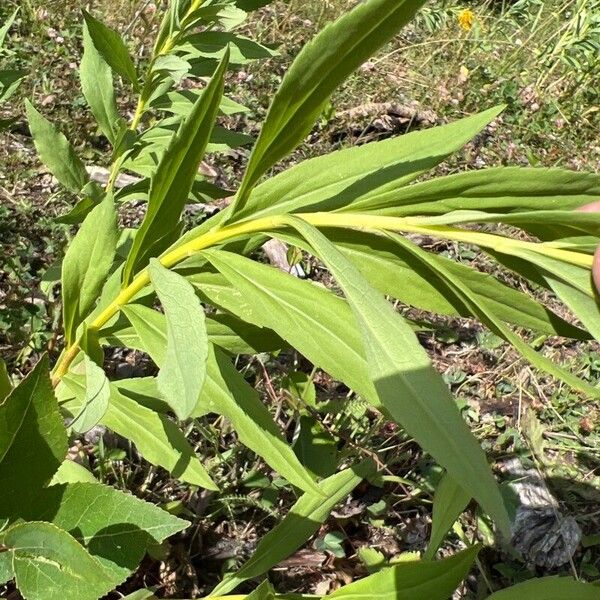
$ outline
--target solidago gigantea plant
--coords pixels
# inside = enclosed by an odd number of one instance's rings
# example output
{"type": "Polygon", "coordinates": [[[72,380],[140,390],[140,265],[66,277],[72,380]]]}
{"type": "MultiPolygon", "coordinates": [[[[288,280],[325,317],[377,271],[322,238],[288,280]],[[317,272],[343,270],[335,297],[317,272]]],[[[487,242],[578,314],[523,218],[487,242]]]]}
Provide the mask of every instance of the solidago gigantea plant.
{"type": "MultiPolygon", "coordinates": [[[[265,2],[174,0],[165,16],[144,77],[118,34],[86,13],[80,83],[90,109],[113,149],[111,175],[105,188],[93,182],[68,141],[29,103],[28,121],[41,159],[64,187],[81,197],[64,221],[81,224],[62,262],[64,349],[50,372],[47,356],[14,389],[8,376],[2,376],[0,414],[0,581],[13,580],[27,599],[97,599],[119,585],[137,566],[148,547],[185,528],[186,522],[142,501],[97,482],[89,471],[65,458],[68,432],[85,432],[99,423],[132,441],[144,458],[192,486],[218,489],[172,416],[183,422],[212,412],[227,417],[246,446],[303,493],[286,517],[260,541],[253,556],[213,590],[212,597],[228,594],[244,581],[259,578],[310,538],[333,509],[362,479],[376,475],[373,463],[348,464],[328,478],[318,479],[296,457],[269,412],[232,362],[232,355],[279,350],[287,343],[405,429],[447,472],[436,503],[459,493],[465,500],[452,515],[434,521],[432,541],[424,560],[390,566],[333,593],[331,597],[446,599],[469,571],[478,551],[477,545],[444,560],[432,560],[445,534],[471,497],[495,522],[500,540],[509,540],[510,520],[484,453],[462,419],[451,394],[407,322],[389,305],[385,295],[427,311],[474,317],[511,344],[529,361],[589,397],[598,397],[600,391],[535,351],[512,327],[582,340],[600,336],[600,318],[590,275],[600,216],[572,210],[600,196],[600,177],[558,169],[496,168],[411,183],[466,143],[503,111],[501,106],[443,126],[310,159],[269,178],[263,176],[303,141],[333,90],[412,18],[423,2],[411,0],[367,0],[324,29],[297,57],[274,97],[233,202],[225,210],[182,234],[181,214],[189,199],[220,197],[224,192],[200,177],[197,169],[206,152],[249,141],[214,124],[220,115],[246,110],[222,94],[228,68],[274,52],[235,33],[248,8],[265,2]],[[579,318],[582,328],[570,324],[533,299],[487,275],[422,249],[405,235],[410,232],[475,245],[505,267],[554,292],[579,318]],[[333,276],[343,296],[251,259],[267,238],[278,238],[318,258],[333,276]],[[109,381],[104,371],[102,346],[125,346],[146,352],[159,368],[158,377],[109,381]],[[146,216],[137,231],[118,231],[115,206],[135,198],[147,200],[146,216]],[[125,123],[117,111],[112,81],[118,75],[139,97],[132,123],[125,123]],[[499,222],[520,228],[539,241],[525,241],[464,226],[499,222]],[[201,91],[176,88],[182,77],[209,77],[201,91]],[[117,190],[115,182],[122,171],[139,175],[139,181],[117,190]]],[[[516,598],[528,593],[566,598],[597,598],[597,588],[568,579],[540,579],[494,594],[491,598],[516,598]]],[[[272,598],[275,594],[266,580],[248,598],[272,598]]]]}

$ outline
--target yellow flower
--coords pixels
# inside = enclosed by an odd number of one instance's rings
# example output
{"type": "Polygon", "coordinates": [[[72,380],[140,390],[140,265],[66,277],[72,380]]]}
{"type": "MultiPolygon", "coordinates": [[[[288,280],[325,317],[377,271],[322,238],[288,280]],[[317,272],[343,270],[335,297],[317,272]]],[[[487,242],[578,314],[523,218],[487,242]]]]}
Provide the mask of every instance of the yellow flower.
{"type": "Polygon", "coordinates": [[[464,9],[459,13],[458,18],[458,22],[460,27],[467,31],[471,30],[472,27],[475,20],[475,16],[473,12],[468,9],[464,9]]]}

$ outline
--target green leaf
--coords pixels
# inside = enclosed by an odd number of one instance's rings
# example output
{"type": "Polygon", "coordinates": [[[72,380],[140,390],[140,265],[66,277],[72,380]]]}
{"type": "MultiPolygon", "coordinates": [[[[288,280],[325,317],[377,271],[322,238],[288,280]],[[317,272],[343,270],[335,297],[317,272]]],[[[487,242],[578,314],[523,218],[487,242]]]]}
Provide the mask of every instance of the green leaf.
{"type": "Polygon", "coordinates": [[[29,126],[38,155],[47,168],[66,189],[76,194],[80,192],[89,181],[89,177],[83,164],[64,135],[56,130],[53,125],[38,112],[28,100],[26,100],[26,110],[29,126]]]}
{"type": "Polygon", "coordinates": [[[14,22],[19,11],[18,7],[8,18],[0,28],[0,51],[4,44],[5,39],[8,32],[14,22]]]}
{"type": "Polygon", "coordinates": [[[597,600],[600,598],[600,591],[597,586],[577,581],[569,577],[545,577],[547,578],[534,579],[520,583],[511,587],[495,593],[488,597],[488,600],[597,600]]]}
{"type": "Polygon", "coordinates": [[[177,50],[183,53],[184,57],[191,61],[200,57],[204,59],[211,58],[221,60],[227,49],[231,51],[230,63],[236,65],[243,65],[253,60],[264,59],[275,57],[278,53],[248,38],[227,32],[215,31],[204,31],[187,36],[177,47],[177,50]]]}
{"type": "Polygon", "coordinates": [[[92,40],[87,23],[84,23],[83,32],[83,42],[84,50],[79,73],[84,96],[100,128],[109,141],[114,145],[119,134],[119,126],[120,118],[116,103],[112,74],[110,67],[96,48],[92,40]]]}
{"type": "MultiPolygon", "coordinates": [[[[161,313],[141,304],[130,304],[121,308],[134,328],[128,328],[123,322],[100,332],[109,344],[122,345],[147,352],[159,367],[163,364],[167,341],[167,330],[165,316],[161,313]]],[[[272,331],[263,327],[257,327],[228,314],[214,314],[206,319],[207,334],[209,341],[233,354],[253,354],[278,350],[285,346],[285,342],[272,331]]]]}
{"type": "Polygon", "coordinates": [[[299,420],[299,431],[293,446],[294,451],[302,464],[311,472],[320,477],[327,477],[335,472],[338,464],[337,442],[322,426],[313,416],[302,415],[299,420]]]}
{"type": "Polygon", "coordinates": [[[465,488],[495,520],[500,530],[507,534],[510,529],[509,519],[501,495],[487,463],[484,453],[462,418],[454,400],[445,383],[434,367],[409,326],[382,296],[373,289],[354,266],[318,230],[297,218],[289,216],[288,221],[310,244],[333,275],[346,296],[362,332],[370,377],[375,387],[380,404],[428,453],[454,477],[462,482],[465,488]]]}
{"type": "Polygon", "coordinates": [[[149,547],[186,528],[189,523],[174,516],[154,505],[143,501],[132,495],[95,482],[91,483],[71,483],[52,486],[42,491],[34,508],[22,514],[24,519],[33,521],[42,520],[50,522],[71,534],[101,565],[112,588],[119,584],[136,569],[149,547]]]}
{"type": "Polygon", "coordinates": [[[70,427],[76,432],[81,433],[88,431],[98,424],[107,411],[111,393],[108,379],[103,369],[96,364],[87,354],[84,354],[83,362],[85,370],[86,384],[86,388],[84,402],[80,411],[70,423],[70,427]]]}
{"type": "Polygon", "coordinates": [[[236,218],[259,217],[271,214],[336,210],[370,210],[371,205],[378,206],[379,198],[401,193],[406,184],[422,173],[430,170],[467,143],[504,109],[500,106],[448,124],[410,133],[386,140],[344,149],[304,161],[270,178],[252,191],[244,208],[239,206],[236,218]]]}
{"type": "Polygon", "coordinates": [[[365,397],[372,398],[376,395],[368,376],[366,361],[363,355],[360,334],[347,303],[323,287],[301,280],[279,270],[230,252],[211,249],[202,253],[222,274],[226,279],[217,274],[204,272],[188,277],[199,293],[213,304],[235,314],[242,319],[273,330],[317,366],[323,369],[365,397]]]}
{"type": "Polygon", "coordinates": [[[62,268],[63,319],[66,339],[71,345],[75,340],[78,327],[93,309],[113,263],[118,237],[115,206],[112,196],[107,195],[105,199],[89,213],[66,252],[62,268]]]}
{"type": "Polygon", "coordinates": [[[269,582],[265,579],[255,590],[245,597],[246,600],[275,600],[276,596],[273,588],[269,582]]]}
{"type": "Polygon", "coordinates": [[[282,521],[261,538],[252,557],[242,565],[237,572],[226,576],[220,584],[211,592],[211,596],[225,595],[244,581],[260,576],[292,554],[314,535],[336,505],[342,501],[363,479],[373,474],[375,469],[371,462],[363,462],[336,474],[319,483],[320,493],[304,493],[292,507],[282,521]]]}
{"type": "Polygon", "coordinates": [[[264,459],[268,465],[294,485],[307,492],[319,493],[319,489],[310,475],[298,460],[279,429],[266,406],[262,403],[257,392],[248,384],[223,352],[211,345],[209,353],[207,380],[196,409],[196,414],[210,412],[225,416],[229,420],[236,431],[242,443],[264,459]]]}
{"type": "Polygon", "coordinates": [[[445,537],[471,500],[471,496],[465,492],[461,486],[445,472],[437,486],[434,497],[431,532],[429,544],[423,558],[426,560],[433,560],[437,551],[441,545],[445,537]]]}
{"type": "Polygon", "coordinates": [[[109,578],[100,561],[90,555],[81,544],[65,531],[52,524],[43,522],[29,522],[17,524],[0,536],[0,542],[9,548],[17,586],[23,596],[29,600],[96,600],[111,590],[112,586],[109,578]]]}
{"type": "Polygon", "coordinates": [[[158,260],[152,258],[149,269],[150,278],[165,312],[167,327],[167,347],[164,361],[157,380],[159,389],[180,420],[192,415],[204,383],[208,350],[208,340],[205,322],[204,309],[195,294],[192,285],[179,275],[163,267],[158,260]]]}
{"type": "Polygon", "coordinates": [[[163,156],[151,181],[147,212],[141,226],[136,235],[125,266],[123,278],[124,285],[128,284],[137,268],[146,266],[150,257],[158,255],[165,247],[160,246],[161,241],[177,227],[183,209],[187,201],[201,161],[209,141],[223,93],[224,79],[228,62],[228,54],[226,54],[207,87],[197,101],[188,117],[184,120],[163,156]]]}
{"type": "Polygon", "coordinates": [[[268,169],[294,149],[309,132],[331,94],[339,84],[379,48],[387,42],[409,21],[424,2],[420,0],[371,0],[361,4],[324,29],[304,47],[288,71],[272,103],[253,151],[238,193],[233,203],[231,215],[244,208],[249,192],[268,169]]]}
{"type": "Polygon", "coordinates": [[[14,573],[12,565],[12,557],[10,552],[4,552],[0,554],[0,586],[7,583],[14,578],[14,573]]]}
{"type": "Polygon", "coordinates": [[[378,600],[382,598],[392,598],[396,600],[447,600],[467,575],[479,551],[479,546],[474,546],[443,560],[433,562],[425,561],[407,561],[381,570],[363,579],[342,587],[333,593],[328,595],[326,599],[337,600],[378,600]]]}
{"type": "Polygon", "coordinates": [[[52,388],[48,372],[48,360],[45,354],[32,370],[8,396],[0,405],[0,488],[2,492],[0,499],[0,517],[12,515],[15,509],[34,501],[38,490],[48,483],[61,464],[67,451],[67,435],[52,388]]]}
{"type": "Polygon", "coordinates": [[[69,484],[74,483],[98,483],[98,482],[91,472],[83,466],[73,461],[74,460],[65,459],[54,475],[49,485],[69,484]]]}
{"type": "MultiPolygon", "coordinates": [[[[327,236],[359,269],[365,278],[378,290],[399,300],[406,304],[435,313],[468,317],[474,316],[465,304],[452,294],[447,294],[445,284],[428,268],[415,261],[413,255],[388,238],[365,232],[336,229],[327,229],[327,236]]],[[[560,335],[577,339],[589,339],[587,332],[569,323],[522,292],[504,285],[494,277],[439,255],[428,254],[429,259],[449,271],[480,300],[488,303],[502,320],[549,335],[560,335]]],[[[277,237],[310,250],[298,235],[278,232],[277,237]]]]}
{"type": "Polygon", "coordinates": [[[461,173],[437,178],[400,189],[390,190],[369,202],[368,211],[391,216],[444,214],[454,210],[479,210],[489,212],[515,212],[521,210],[569,210],[598,199],[600,195],[600,177],[596,174],[570,171],[556,168],[499,167],[461,173]]]}
{"type": "MultiPolygon", "coordinates": [[[[167,469],[175,478],[207,489],[218,490],[178,426],[167,417],[143,406],[120,391],[118,386],[123,382],[111,383],[111,397],[107,412],[100,422],[119,435],[132,441],[142,456],[150,463],[167,469]]],[[[68,406],[79,410],[85,391],[85,386],[82,378],[70,374],[62,379],[68,389],[68,396],[73,402],[68,406]]]]}
{"type": "Polygon", "coordinates": [[[126,45],[120,35],[115,31],[111,29],[95,18],[86,11],[83,11],[86,26],[92,41],[96,49],[106,63],[118,74],[133,85],[137,91],[139,88],[138,75],[126,45]]]}
{"type": "Polygon", "coordinates": [[[5,102],[13,95],[18,88],[23,78],[27,75],[27,71],[9,70],[0,70],[0,102],[5,102]]]}
{"type": "Polygon", "coordinates": [[[6,363],[0,357],[0,401],[4,400],[12,390],[13,388],[11,380],[7,370],[6,363]]]}
{"type": "MultiPolygon", "coordinates": [[[[454,294],[468,307],[470,312],[489,328],[494,333],[510,343],[533,365],[564,381],[570,386],[594,397],[600,397],[600,390],[590,385],[537,352],[509,328],[499,320],[489,302],[480,297],[475,297],[468,288],[464,286],[462,280],[446,269],[445,265],[434,259],[431,254],[424,251],[401,236],[394,234],[388,234],[398,244],[407,249],[419,260],[430,267],[434,273],[443,277],[450,287],[449,293],[454,294]]],[[[536,254],[529,251],[528,255],[536,254]]]]}

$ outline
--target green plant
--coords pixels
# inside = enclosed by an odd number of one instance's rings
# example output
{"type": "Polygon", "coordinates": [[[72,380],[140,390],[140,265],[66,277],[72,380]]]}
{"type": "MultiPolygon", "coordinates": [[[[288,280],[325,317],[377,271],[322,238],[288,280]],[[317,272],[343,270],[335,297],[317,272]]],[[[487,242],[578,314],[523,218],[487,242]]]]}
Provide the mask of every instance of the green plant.
{"type": "MultiPolygon", "coordinates": [[[[407,322],[385,299],[384,293],[410,305],[443,314],[473,316],[515,347],[527,360],[593,399],[600,391],[534,350],[511,326],[583,340],[599,336],[600,319],[590,275],[600,216],[571,210],[599,197],[599,177],[557,169],[487,169],[413,183],[482,130],[503,110],[501,106],[451,124],[310,159],[260,183],[265,174],[304,140],[335,87],[409,21],[423,3],[419,0],[368,0],[325,28],[298,56],[276,93],[238,190],[228,208],[183,234],[181,220],[185,204],[199,195],[218,196],[220,192],[198,176],[198,166],[217,134],[217,115],[242,109],[222,94],[229,64],[271,55],[271,51],[232,32],[248,9],[263,2],[176,0],[167,11],[143,80],[120,36],[86,13],[81,81],[88,104],[113,149],[111,172],[105,189],[90,181],[84,166],[69,143],[30,103],[26,108],[38,155],[63,186],[82,197],[66,219],[81,226],[65,253],[61,272],[64,348],[49,375],[47,356],[15,388],[6,373],[0,380],[5,401],[0,405],[0,517],[0,581],[13,579],[26,598],[98,598],[117,586],[135,569],[145,551],[186,526],[183,520],[93,480],[92,474],[65,458],[67,447],[66,417],[72,432],[85,432],[100,423],[133,442],[144,458],[192,486],[219,490],[177,423],[212,413],[227,417],[242,442],[303,493],[284,519],[261,540],[253,556],[212,591],[213,598],[226,594],[248,579],[258,578],[312,537],[337,503],[377,470],[370,461],[351,465],[322,479],[288,444],[271,415],[231,361],[232,355],[282,350],[288,344],[397,423],[447,471],[436,497],[432,546],[425,559],[387,567],[330,595],[335,597],[447,598],[468,572],[480,548],[476,545],[445,560],[429,560],[471,497],[496,523],[499,541],[509,539],[510,519],[484,453],[466,425],[452,396],[407,322]],[[506,267],[553,291],[578,317],[587,330],[572,325],[530,297],[468,267],[426,251],[404,234],[419,234],[476,246],[506,267]],[[272,236],[318,258],[334,278],[344,297],[249,258],[272,236]],[[159,367],[158,377],[110,381],[103,368],[103,346],[119,345],[145,351],[159,367]],[[118,231],[116,205],[132,198],[145,198],[148,210],[138,231],[118,231]],[[140,95],[133,120],[127,125],[118,114],[112,82],[116,74],[140,95]],[[537,240],[466,227],[472,224],[516,226],[537,240]],[[173,89],[184,76],[201,78],[212,75],[200,93],[173,89]],[[136,172],[142,179],[119,190],[116,185],[120,171],[136,172]]],[[[561,598],[597,598],[597,588],[567,579],[544,579],[526,584],[529,595],[561,594],[561,598]]],[[[310,406],[310,382],[289,378],[290,395],[310,406]]],[[[273,598],[273,591],[265,581],[248,598],[273,598]]],[[[305,436],[321,435],[306,411],[305,436]]],[[[491,597],[518,597],[516,587],[491,597]]]]}
{"type": "MultiPolygon", "coordinates": [[[[6,102],[14,94],[26,73],[20,70],[7,69],[5,70],[0,70],[0,104],[6,102]]],[[[18,9],[0,26],[0,57],[6,50],[3,48],[6,37],[18,14],[18,9]]],[[[0,118],[0,132],[14,122],[14,118],[0,118]]]]}

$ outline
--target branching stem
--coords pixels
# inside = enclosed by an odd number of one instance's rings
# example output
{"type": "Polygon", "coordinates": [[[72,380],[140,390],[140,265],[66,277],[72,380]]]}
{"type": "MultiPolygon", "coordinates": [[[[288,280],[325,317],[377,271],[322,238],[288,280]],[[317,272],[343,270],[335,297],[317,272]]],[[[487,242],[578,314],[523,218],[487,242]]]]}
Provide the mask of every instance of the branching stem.
{"type": "MultiPolygon", "coordinates": [[[[295,215],[318,228],[342,228],[366,231],[377,234],[388,231],[403,233],[416,233],[448,240],[472,244],[504,254],[518,256],[521,251],[533,252],[571,264],[591,269],[593,257],[589,255],[554,247],[550,244],[530,242],[482,232],[467,230],[455,227],[423,224],[423,219],[418,217],[394,217],[354,213],[336,213],[318,212],[295,215]]],[[[219,245],[236,238],[268,232],[287,227],[285,220],[286,215],[277,215],[242,222],[211,230],[163,255],[159,260],[164,267],[171,268],[188,258],[206,249],[219,245]]],[[[148,270],[144,268],[88,326],[88,330],[99,330],[107,325],[110,320],[143,289],[150,283],[148,270]]],[[[79,352],[79,344],[77,341],[62,354],[53,372],[53,383],[55,386],[67,372],[70,365],[79,352]]]]}

